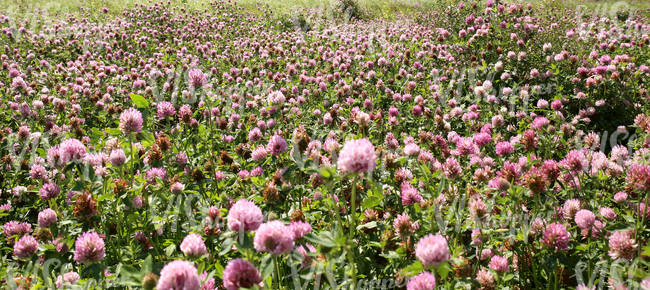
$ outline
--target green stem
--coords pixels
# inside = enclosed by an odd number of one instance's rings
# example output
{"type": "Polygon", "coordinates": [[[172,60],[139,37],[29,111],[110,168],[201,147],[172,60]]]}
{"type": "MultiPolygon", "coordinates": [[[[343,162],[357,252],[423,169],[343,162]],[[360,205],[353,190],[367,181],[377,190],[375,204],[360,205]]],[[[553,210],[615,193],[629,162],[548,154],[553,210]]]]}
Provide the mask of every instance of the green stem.
{"type": "MultiPolygon", "coordinates": [[[[335,207],[334,209],[338,225],[338,230],[340,235],[343,235],[343,226],[340,214],[340,210],[339,203],[337,202],[335,202],[335,207]]],[[[332,194],[335,198],[336,197],[333,192],[332,194]]]]}
{"type": "Polygon", "coordinates": [[[431,219],[431,234],[434,234],[433,227],[433,225],[436,225],[436,212],[438,209],[438,204],[436,203],[434,203],[433,212],[431,219]]]}
{"type": "Polygon", "coordinates": [[[156,246],[154,246],[154,248],[156,252],[157,258],[160,260],[158,261],[162,261],[163,257],[160,254],[157,246],[160,245],[158,236],[154,227],[154,234],[153,236],[155,240],[156,244],[156,246]]]}
{"type": "Polygon", "coordinates": [[[134,148],[132,139],[132,135],[129,135],[128,140],[129,138],[131,159],[130,162],[131,163],[130,170],[130,188],[133,189],[134,176],[135,172],[134,167],[134,148]]]}
{"type": "Polygon", "coordinates": [[[357,177],[355,176],[352,183],[351,207],[351,211],[350,234],[350,239],[353,239],[355,235],[356,221],[356,189],[357,177]]]}
{"type": "MultiPolygon", "coordinates": [[[[586,253],[590,253],[591,234],[591,232],[593,230],[590,229],[588,233],[588,240],[587,249],[586,253]]],[[[591,260],[588,258],[587,262],[588,266],[588,275],[591,275],[591,260]]],[[[590,276],[589,279],[591,278],[590,276]]]]}
{"type": "Polygon", "coordinates": [[[354,290],[356,289],[357,282],[356,265],[354,261],[354,253],[352,252],[355,250],[351,247],[347,254],[348,260],[351,266],[351,274],[353,282],[351,289],[354,290]]]}
{"type": "Polygon", "coordinates": [[[205,200],[206,203],[210,203],[208,202],[210,201],[206,193],[205,192],[202,182],[203,181],[200,181],[198,182],[200,191],[202,195],[205,200]]]}
{"type": "MultiPolygon", "coordinates": [[[[481,258],[484,242],[482,241],[480,245],[479,245],[477,254],[478,258],[478,263],[476,263],[473,270],[473,274],[476,274],[477,269],[478,271],[478,267],[480,264],[481,258]]],[[[482,240],[483,236],[481,226],[479,220],[479,236],[481,240],[482,240]]]]}
{"type": "Polygon", "coordinates": [[[275,276],[276,280],[274,284],[274,289],[279,289],[280,283],[281,278],[280,280],[279,268],[278,257],[274,255],[273,254],[274,266],[275,276]]]}
{"type": "Polygon", "coordinates": [[[210,102],[208,117],[210,129],[210,135],[209,140],[210,138],[210,156],[212,165],[212,169],[213,169],[211,173],[213,179],[216,175],[216,170],[217,172],[216,165],[216,161],[214,157],[214,137],[215,135],[213,130],[212,109],[213,104],[210,102]]]}
{"type": "Polygon", "coordinates": [[[121,227],[121,220],[118,219],[118,212],[117,207],[118,209],[118,204],[120,200],[119,196],[116,195],[114,200],[112,204],[113,212],[113,221],[115,222],[116,228],[116,238],[115,242],[117,245],[118,250],[121,246],[121,237],[120,233],[121,227]]]}
{"type": "Polygon", "coordinates": [[[555,269],[553,274],[555,278],[554,285],[554,289],[559,289],[559,280],[558,271],[559,267],[555,268],[555,269]]]}
{"type": "MultiPolygon", "coordinates": [[[[639,232],[643,230],[643,227],[645,227],[646,219],[646,215],[648,211],[648,208],[647,201],[650,197],[650,193],[649,191],[646,195],[645,199],[642,199],[639,203],[639,208],[637,218],[638,220],[638,216],[641,215],[641,223],[639,226],[637,221],[638,228],[635,232],[635,241],[640,241],[638,240],[638,236],[639,232]],[[644,207],[642,211],[641,207],[642,201],[644,203],[644,207]]],[[[641,247],[638,247],[638,255],[641,256],[641,247]]]]}
{"type": "Polygon", "coordinates": [[[123,165],[121,165],[117,167],[117,169],[119,173],[119,177],[120,179],[124,179],[124,174],[123,165]]]}
{"type": "MultiPolygon", "coordinates": [[[[83,166],[80,164],[79,163],[77,168],[78,168],[80,176],[80,180],[82,184],[83,189],[86,189],[85,175],[84,172],[84,166],[83,166]]],[[[85,164],[83,165],[88,165],[89,167],[89,164],[85,164]]],[[[93,188],[87,188],[90,190],[93,188]]]]}
{"type": "Polygon", "coordinates": [[[330,192],[332,196],[332,200],[334,204],[334,210],[337,221],[338,227],[338,233],[343,236],[343,226],[339,210],[340,212],[339,202],[337,202],[338,198],[334,191],[332,189],[330,185],[327,185],[327,189],[329,193],[330,192]]]}
{"type": "MultiPolygon", "coordinates": [[[[532,274],[534,282],[535,282],[535,289],[538,289],[540,285],[540,284],[537,278],[537,273],[535,265],[535,262],[533,261],[533,257],[534,256],[530,255],[531,264],[533,272],[532,274]]],[[[532,253],[532,248],[529,252],[530,253],[532,253]]],[[[529,247],[530,247],[533,248],[532,247],[529,243],[529,247]]]]}

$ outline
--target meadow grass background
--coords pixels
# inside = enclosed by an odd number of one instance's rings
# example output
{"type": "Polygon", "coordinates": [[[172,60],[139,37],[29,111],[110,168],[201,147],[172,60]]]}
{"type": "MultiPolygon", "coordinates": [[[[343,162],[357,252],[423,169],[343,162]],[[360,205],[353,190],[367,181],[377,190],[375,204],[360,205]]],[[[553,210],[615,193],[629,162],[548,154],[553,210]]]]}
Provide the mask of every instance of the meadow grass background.
{"type": "MultiPolygon", "coordinates": [[[[133,7],[136,3],[153,4],[155,1],[144,0],[15,0],[0,1],[0,10],[4,13],[24,13],[35,7],[54,13],[79,11],[81,6],[88,11],[97,12],[103,7],[107,7],[111,13],[119,13],[123,7],[133,7]]],[[[450,5],[455,5],[462,0],[356,0],[361,9],[371,12],[372,17],[391,18],[400,13],[405,14],[425,9],[450,5]]],[[[622,8],[638,9],[642,13],[650,13],[650,0],[530,0],[526,1],[520,0],[510,1],[524,4],[531,3],[536,6],[564,6],[577,7],[582,5],[589,9],[597,11],[610,8],[615,5],[622,8]]],[[[279,13],[289,13],[294,9],[323,7],[338,0],[241,0],[235,2],[252,11],[259,11],[259,7],[263,5],[279,13]]],[[[172,5],[179,5],[186,4],[191,8],[199,9],[206,6],[209,2],[205,0],[172,0],[172,5]]],[[[474,1],[467,0],[461,2],[470,3],[474,1]]]]}

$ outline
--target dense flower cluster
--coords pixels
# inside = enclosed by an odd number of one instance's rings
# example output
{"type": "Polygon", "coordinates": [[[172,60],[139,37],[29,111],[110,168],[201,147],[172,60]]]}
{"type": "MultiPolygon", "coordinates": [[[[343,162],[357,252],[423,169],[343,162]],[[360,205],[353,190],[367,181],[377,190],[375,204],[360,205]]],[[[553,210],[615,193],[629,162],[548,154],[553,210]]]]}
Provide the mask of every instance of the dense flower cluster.
{"type": "Polygon", "coordinates": [[[248,201],[242,199],[238,201],[230,208],[227,219],[229,228],[234,231],[244,231],[248,232],[256,230],[261,226],[263,217],[261,209],[255,205],[255,203],[248,201]]]}
{"type": "Polygon", "coordinates": [[[292,229],[279,221],[272,221],[261,225],[256,232],[254,240],[254,247],[257,252],[267,252],[276,255],[280,255],[288,253],[294,248],[294,235],[292,229]]]}
{"type": "Polygon", "coordinates": [[[163,267],[160,273],[160,277],[156,286],[156,289],[163,290],[200,290],[201,282],[196,268],[190,263],[186,261],[178,260],[169,263],[163,267]]]}
{"type": "Polygon", "coordinates": [[[369,140],[365,139],[350,140],[345,143],[339,154],[337,165],[341,171],[350,173],[367,172],[374,170],[376,166],[376,156],[373,144],[369,140]]]}
{"type": "Polygon", "coordinates": [[[431,235],[431,234],[421,239],[416,245],[415,252],[418,259],[426,266],[436,266],[450,258],[449,246],[448,248],[447,240],[443,236],[439,235],[431,235]]]}
{"type": "Polygon", "coordinates": [[[85,232],[76,240],[75,245],[75,251],[74,258],[77,263],[82,264],[86,264],[96,262],[104,259],[105,255],[105,244],[103,239],[95,232],[85,232]]]}
{"type": "Polygon", "coordinates": [[[29,236],[24,236],[18,240],[14,246],[14,250],[13,252],[15,257],[19,259],[25,259],[31,257],[37,250],[39,243],[33,237],[29,236]]]}
{"type": "Polygon", "coordinates": [[[249,262],[242,259],[236,259],[230,261],[226,267],[223,273],[223,284],[226,289],[231,290],[238,290],[243,287],[245,288],[249,288],[262,282],[262,277],[258,270],[256,269],[254,265],[249,262]]]}
{"type": "Polygon", "coordinates": [[[198,258],[206,254],[207,254],[207,249],[204,242],[199,234],[190,234],[184,238],[180,246],[181,251],[186,255],[191,258],[198,258]]]}

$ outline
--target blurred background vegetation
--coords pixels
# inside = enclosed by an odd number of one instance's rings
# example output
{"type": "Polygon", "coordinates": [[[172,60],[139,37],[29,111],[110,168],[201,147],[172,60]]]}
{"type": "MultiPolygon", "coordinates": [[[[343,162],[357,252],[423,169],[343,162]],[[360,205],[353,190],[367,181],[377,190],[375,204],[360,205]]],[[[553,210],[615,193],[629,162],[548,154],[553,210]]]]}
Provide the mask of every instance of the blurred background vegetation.
{"type": "MultiPolygon", "coordinates": [[[[477,1],[474,0],[336,0],[241,0],[237,1],[229,0],[224,0],[225,4],[236,3],[253,12],[260,13],[264,10],[273,11],[277,19],[282,20],[294,13],[305,9],[329,7],[341,4],[345,7],[352,5],[357,9],[355,16],[360,17],[392,19],[404,15],[436,9],[447,6],[454,6],[461,2],[469,4],[477,1]]],[[[0,1],[0,13],[12,15],[22,15],[37,8],[55,15],[60,14],[83,11],[95,14],[100,12],[103,7],[108,8],[110,14],[119,14],[124,7],[132,7],[137,3],[152,5],[154,1],[146,0],[12,0],[0,1]]],[[[567,7],[576,8],[582,7],[601,14],[614,10],[632,10],[642,14],[650,14],[650,0],[512,0],[507,3],[518,2],[524,4],[532,3],[535,7],[567,7]]],[[[199,9],[207,7],[210,0],[171,0],[171,5],[186,5],[190,8],[199,9]]],[[[485,2],[485,0],[478,0],[478,2],[485,2]]],[[[166,4],[168,0],[162,0],[166,4]]]]}

